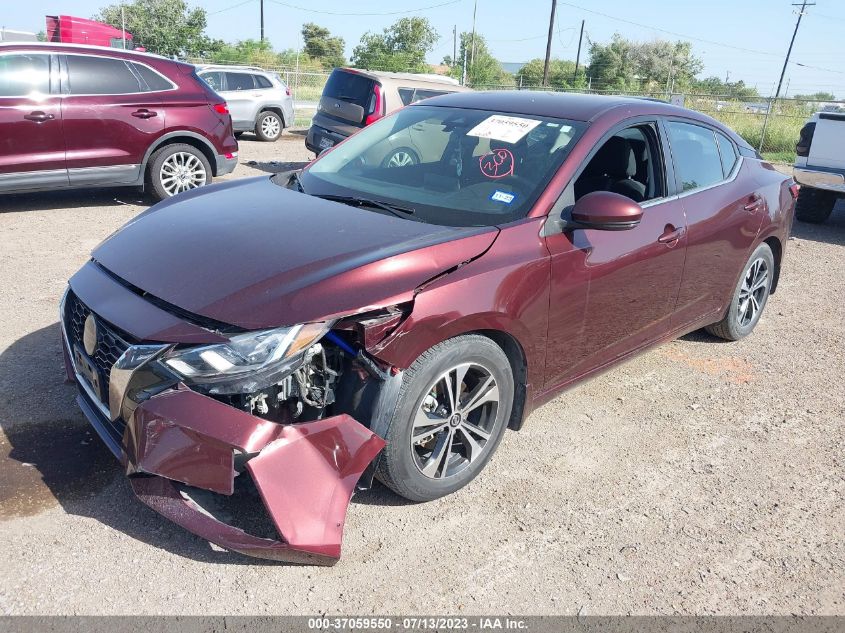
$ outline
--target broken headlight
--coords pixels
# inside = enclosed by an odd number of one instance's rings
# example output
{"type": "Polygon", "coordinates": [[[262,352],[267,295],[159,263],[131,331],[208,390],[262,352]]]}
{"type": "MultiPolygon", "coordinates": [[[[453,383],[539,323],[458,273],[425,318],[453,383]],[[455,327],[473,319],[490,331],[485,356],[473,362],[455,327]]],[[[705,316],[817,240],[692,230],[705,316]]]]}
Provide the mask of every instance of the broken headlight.
{"type": "Polygon", "coordinates": [[[276,383],[293,370],[302,357],[302,352],[322,337],[331,328],[332,322],[320,322],[251,332],[234,336],[226,343],[194,347],[174,351],[162,360],[165,364],[188,383],[194,385],[211,394],[225,394],[250,393],[276,383]]]}

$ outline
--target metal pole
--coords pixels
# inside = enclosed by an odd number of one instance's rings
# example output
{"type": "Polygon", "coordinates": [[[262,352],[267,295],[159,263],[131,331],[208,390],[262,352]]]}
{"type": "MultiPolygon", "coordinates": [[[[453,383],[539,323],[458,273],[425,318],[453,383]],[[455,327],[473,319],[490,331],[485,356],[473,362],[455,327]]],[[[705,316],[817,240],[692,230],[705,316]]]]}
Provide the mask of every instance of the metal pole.
{"type": "Polygon", "coordinates": [[[265,38],[264,21],[264,0],[260,0],[260,40],[263,42],[265,38]]]}
{"type": "Polygon", "coordinates": [[[576,59],[575,69],[573,77],[573,83],[577,81],[577,75],[579,68],[580,58],[585,24],[585,20],[582,20],[580,32],[578,48],[577,52],[576,59]]]}
{"type": "Polygon", "coordinates": [[[475,0],[474,5],[473,15],[472,30],[471,53],[470,62],[470,74],[472,73],[472,69],[474,64],[474,59],[476,47],[476,24],[477,6],[478,2],[475,0]]]}
{"type": "Polygon", "coordinates": [[[545,59],[543,77],[543,81],[542,83],[544,87],[548,85],[548,75],[551,51],[554,21],[556,10],[556,0],[552,0],[552,6],[550,15],[548,35],[545,59]]]}
{"type": "Polygon", "coordinates": [[[121,3],[121,17],[122,39],[122,44],[124,51],[126,48],[126,30],[124,9],[124,5],[121,3]]]}
{"type": "Polygon", "coordinates": [[[456,24],[453,28],[453,45],[452,68],[457,64],[457,30],[456,24]]]}
{"type": "MultiPolygon", "coordinates": [[[[798,15],[798,17],[781,72],[778,84],[773,100],[770,100],[769,107],[765,118],[759,146],[757,151],[762,153],[762,150],[768,125],[769,119],[774,102],[778,99],[793,47],[804,12],[808,4],[807,0],[803,0],[798,15]]],[[[816,3],[809,3],[809,6],[814,6],[816,3]]],[[[792,6],[798,6],[796,3],[792,6]]]]}

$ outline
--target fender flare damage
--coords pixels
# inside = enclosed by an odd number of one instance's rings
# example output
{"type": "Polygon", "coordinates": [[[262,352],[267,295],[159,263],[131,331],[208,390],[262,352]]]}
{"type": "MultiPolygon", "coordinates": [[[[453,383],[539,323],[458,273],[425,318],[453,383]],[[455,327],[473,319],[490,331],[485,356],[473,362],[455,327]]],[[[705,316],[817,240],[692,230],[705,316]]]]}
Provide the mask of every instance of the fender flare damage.
{"type": "Polygon", "coordinates": [[[332,565],[340,558],[343,526],[353,490],[362,473],[386,444],[382,438],[346,414],[295,425],[283,425],[259,418],[183,387],[151,397],[137,407],[124,433],[125,465],[134,492],[139,499],[155,511],[189,531],[224,548],[251,556],[296,563],[332,565]],[[255,536],[215,518],[190,496],[188,485],[231,496],[235,477],[248,475],[252,478],[267,512],[280,536],[279,540],[255,536]],[[244,473],[235,470],[235,455],[246,458],[244,473]]]}

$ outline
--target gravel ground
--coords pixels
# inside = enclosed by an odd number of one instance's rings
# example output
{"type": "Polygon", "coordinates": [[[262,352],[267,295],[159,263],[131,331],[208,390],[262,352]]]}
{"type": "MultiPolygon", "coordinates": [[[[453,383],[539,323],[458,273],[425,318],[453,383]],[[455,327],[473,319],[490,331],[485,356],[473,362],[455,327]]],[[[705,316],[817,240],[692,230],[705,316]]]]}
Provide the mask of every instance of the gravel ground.
{"type": "MultiPolygon", "coordinates": [[[[433,503],[408,504],[381,487],[355,496],[349,512],[342,560],[331,569],[265,563],[219,550],[159,517],[134,499],[116,462],[89,429],[74,402],[74,387],[64,384],[56,306],[67,280],[97,243],[146,206],[130,189],[0,197],[0,497],[0,612],[8,614],[440,613],[585,614],[845,614],[845,486],[843,426],[845,415],[845,208],[821,228],[797,223],[789,245],[780,287],[753,336],[739,343],[722,343],[699,332],[649,352],[565,394],[532,415],[522,433],[509,432],[486,472],[461,492],[433,503]]],[[[244,137],[236,178],[283,170],[309,160],[301,135],[288,135],[277,144],[261,144],[244,137]]]]}

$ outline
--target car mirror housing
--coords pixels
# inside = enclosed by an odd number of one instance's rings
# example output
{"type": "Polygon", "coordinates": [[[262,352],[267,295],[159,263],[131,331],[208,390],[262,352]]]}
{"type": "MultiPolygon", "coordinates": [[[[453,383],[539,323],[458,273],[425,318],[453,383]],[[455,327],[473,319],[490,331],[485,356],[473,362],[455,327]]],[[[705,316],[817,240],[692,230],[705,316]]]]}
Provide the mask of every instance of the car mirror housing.
{"type": "Polygon", "coordinates": [[[643,209],[639,204],[627,197],[616,193],[605,191],[596,191],[585,195],[578,200],[572,210],[571,216],[572,222],[568,228],[586,228],[602,230],[626,230],[636,227],[642,219],[643,209]]]}

